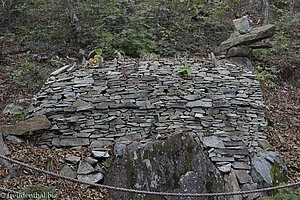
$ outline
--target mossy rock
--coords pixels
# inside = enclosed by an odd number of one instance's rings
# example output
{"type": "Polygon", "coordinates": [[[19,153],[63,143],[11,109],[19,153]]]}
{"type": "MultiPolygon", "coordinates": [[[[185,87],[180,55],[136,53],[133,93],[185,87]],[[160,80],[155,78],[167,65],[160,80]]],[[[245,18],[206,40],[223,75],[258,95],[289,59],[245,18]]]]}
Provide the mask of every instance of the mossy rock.
{"type": "MultiPolygon", "coordinates": [[[[127,146],[127,150],[121,155],[114,158],[105,178],[105,184],[121,187],[151,191],[170,192],[185,192],[195,193],[218,192],[224,192],[224,181],[221,174],[209,159],[206,154],[195,140],[187,134],[180,134],[171,136],[164,140],[147,142],[148,143],[133,143],[127,146]]],[[[146,200],[152,197],[146,196],[112,191],[110,193],[110,199],[133,199],[137,200],[141,199],[146,200]]],[[[165,199],[165,197],[153,196],[152,199],[165,199]]],[[[210,198],[202,198],[208,200],[210,198]]],[[[176,199],[174,196],[172,199],[176,199]]]]}

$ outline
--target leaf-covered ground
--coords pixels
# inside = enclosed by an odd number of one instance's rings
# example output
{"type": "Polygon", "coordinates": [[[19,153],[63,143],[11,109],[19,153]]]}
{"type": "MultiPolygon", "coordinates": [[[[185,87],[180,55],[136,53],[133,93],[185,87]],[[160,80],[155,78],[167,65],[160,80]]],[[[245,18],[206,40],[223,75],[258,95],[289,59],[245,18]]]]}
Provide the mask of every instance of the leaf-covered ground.
{"type": "MultiPolygon", "coordinates": [[[[51,186],[55,188],[55,199],[95,199],[99,200],[103,199],[107,199],[107,191],[99,188],[88,188],[84,185],[71,182],[59,179],[58,178],[36,172],[14,164],[13,166],[20,172],[27,174],[8,180],[3,180],[7,174],[7,170],[3,168],[0,168],[0,178],[1,176],[0,186],[11,189],[16,191],[20,191],[27,186],[31,186],[36,185],[40,187],[51,186]]],[[[10,157],[23,162],[30,165],[57,173],[61,170],[64,165],[59,161],[64,159],[67,154],[81,157],[83,159],[90,155],[91,150],[88,148],[77,150],[73,150],[55,151],[47,149],[42,149],[38,147],[32,143],[17,143],[7,142],[8,147],[12,153],[8,156],[10,157]],[[50,158],[53,162],[53,165],[48,165],[50,158]]]]}
{"type": "Polygon", "coordinates": [[[263,91],[265,104],[267,105],[269,109],[266,113],[266,117],[268,121],[268,127],[267,131],[268,135],[268,140],[273,147],[281,154],[284,161],[288,167],[289,173],[290,178],[296,182],[300,181],[300,125],[300,89],[290,85],[285,84],[285,85],[276,87],[275,89],[264,89],[263,91]]]}

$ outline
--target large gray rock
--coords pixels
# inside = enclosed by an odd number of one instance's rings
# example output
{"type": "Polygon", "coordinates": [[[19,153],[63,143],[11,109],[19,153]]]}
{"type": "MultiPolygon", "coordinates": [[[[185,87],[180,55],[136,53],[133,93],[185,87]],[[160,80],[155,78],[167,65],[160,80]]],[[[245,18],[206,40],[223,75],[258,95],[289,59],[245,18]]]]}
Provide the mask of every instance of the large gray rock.
{"type": "MultiPolygon", "coordinates": [[[[105,178],[104,183],[109,185],[130,188],[152,191],[201,193],[212,192],[224,192],[224,183],[220,173],[205,154],[202,149],[192,138],[178,134],[161,141],[151,141],[143,144],[138,142],[133,143],[129,145],[124,153],[115,157],[112,162],[105,178]]],[[[145,196],[119,192],[111,191],[110,195],[110,199],[133,199],[137,200],[150,198],[145,196]]],[[[167,197],[155,197],[155,199],[183,199],[185,198],[167,197]]],[[[215,199],[224,199],[222,196],[215,199]]],[[[192,199],[201,199],[199,198],[189,198],[192,199]]],[[[200,198],[204,200],[209,198],[200,198]]]]}
{"type": "Polygon", "coordinates": [[[33,117],[24,121],[22,121],[14,125],[7,125],[2,127],[3,131],[7,132],[8,134],[17,135],[22,135],[28,132],[32,131],[36,131],[50,128],[51,124],[51,123],[47,118],[45,115],[40,115],[33,117]]]}
{"type": "Polygon", "coordinates": [[[279,184],[279,183],[288,181],[287,180],[287,168],[277,152],[265,150],[263,150],[253,154],[251,156],[252,169],[251,167],[251,174],[253,181],[259,185],[260,186],[266,186],[266,187],[279,184]]]}
{"type": "Polygon", "coordinates": [[[253,28],[251,31],[244,34],[240,34],[239,32],[235,32],[231,35],[229,39],[221,43],[220,48],[221,52],[223,50],[226,50],[232,47],[239,45],[246,44],[246,45],[254,43],[263,39],[265,39],[273,36],[275,32],[276,26],[274,25],[266,25],[261,27],[253,28]]]}

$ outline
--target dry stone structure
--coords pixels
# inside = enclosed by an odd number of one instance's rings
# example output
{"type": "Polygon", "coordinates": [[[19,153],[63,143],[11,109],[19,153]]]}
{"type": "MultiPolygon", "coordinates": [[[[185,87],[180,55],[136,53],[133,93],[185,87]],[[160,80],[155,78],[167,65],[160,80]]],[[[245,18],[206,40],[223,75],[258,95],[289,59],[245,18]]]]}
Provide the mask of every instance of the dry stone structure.
{"type": "Polygon", "coordinates": [[[230,144],[234,141],[247,141],[246,145],[250,151],[266,138],[263,131],[265,126],[262,98],[259,82],[253,74],[247,70],[226,62],[215,68],[208,61],[192,59],[187,61],[193,70],[191,76],[180,76],[177,69],[185,64],[181,60],[137,61],[119,61],[117,65],[112,62],[105,63],[103,67],[91,66],[84,68],[65,67],[64,71],[59,70],[54,72],[34,99],[28,117],[45,114],[52,124],[51,128],[41,135],[35,134],[41,143],[49,146],[64,147],[92,145],[93,148],[119,141],[147,138],[160,134],[172,134],[178,132],[190,132],[201,136],[208,147],[217,148],[224,148],[224,146],[236,146],[241,147],[241,143],[230,144]]]}
{"type": "MultiPolygon", "coordinates": [[[[185,61],[178,59],[161,59],[159,60],[129,60],[105,62],[101,67],[90,65],[83,66],[69,65],[53,72],[39,93],[34,97],[28,118],[40,115],[45,115],[51,123],[51,128],[39,132],[35,132],[32,137],[45,147],[56,148],[91,146],[93,158],[106,158],[110,156],[105,147],[114,143],[114,153],[122,152],[127,145],[134,141],[161,139],[168,135],[181,134],[188,134],[201,146],[205,149],[210,160],[224,176],[224,180],[230,183],[227,190],[253,189],[265,182],[272,183],[272,177],[265,170],[267,165],[269,172],[278,156],[267,152],[256,154],[259,149],[269,148],[264,131],[266,124],[264,117],[264,108],[259,82],[249,69],[231,63],[227,60],[219,60],[216,68],[211,62],[204,59],[189,59],[185,61]],[[179,67],[184,66],[186,61],[192,69],[191,76],[179,74],[179,67]],[[257,163],[256,167],[251,163],[257,163]]],[[[104,177],[98,174],[97,181],[104,177]]],[[[84,171],[85,175],[89,174],[84,171]]]]}

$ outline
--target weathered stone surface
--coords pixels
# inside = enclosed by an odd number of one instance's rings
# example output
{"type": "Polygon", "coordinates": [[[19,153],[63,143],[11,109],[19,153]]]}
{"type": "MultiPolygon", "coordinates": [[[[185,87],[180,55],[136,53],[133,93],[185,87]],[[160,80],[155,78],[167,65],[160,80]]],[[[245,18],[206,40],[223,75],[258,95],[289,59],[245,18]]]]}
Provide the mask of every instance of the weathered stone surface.
{"type": "Polygon", "coordinates": [[[122,155],[123,154],[125,150],[127,145],[124,143],[120,142],[116,142],[114,146],[114,152],[113,150],[114,156],[122,155]]]}
{"type": "Polygon", "coordinates": [[[77,156],[69,155],[67,155],[65,159],[67,161],[71,163],[76,164],[80,161],[81,158],[77,156]]]}
{"type": "Polygon", "coordinates": [[[229,173],[231,170],[231,163],[224,165],[220,167],[218,167],[219,170],[224,173],[229,173]]]}
{"type": "Polygon", "coordinates": [[[91,104],[85,101],[79,100],[78,100],[74,102],[73,105],[75,107],[80,107],[91,106],[91,104]]]}
{"type": "Polygon", "coordinates": [[[17,135],[22,135],[30,131],[34,131],[46,129],[50,128],[51,124],[51,123],[47,118],[45,115],[40,115],[33,117],[24,121],[22,121],[14,125],[7,125],[2,127],[2,130],[8,133],[8,134],[17,135]]]}
{"type": "Polygon", "coordinates": [[[250,71],[253,71],[253,66],[251,60],[247,57],[233,57],[229,58],[230,61],[237,64],[247,67],[250,71]]]}
{"type": "Polygon", "coordinates": [[[237,33],[239,32],[234,32],[230,37],[229,39],[221,43],[220,48],[220,50],[226,50],[232,47],[239,45],[246,44],[250,44],[266,38],[271,37],[274,35],[276,27],[275,25],[265,25],[265,26],[253,28],[250,32],[243,34],[237,33]]]}
{"type": "Polygon", "coordinates": [[[93,141],[90,146],[93,148],[100,148],[111,144],[114,142],[111,140],[96,140],[98,141],[93,141]]]}
{"type": "Polygon", "coordinates": [[[10,153],[10,152],[5,143],[3,139],[2,132],[0,129],[0,154],[5,155],[11,154],[10,153]]]}
{"type": "Polygon", "coordinates": [[[86,160],[90,165],[95,165],[98,161],[98,160],[91,157],[87,157],[86,160]]]}
{"type": "MultiPolygon", "coordinates": [[[[231,181],[232,189],[233,192],[239,192],[241,191],[238,181],[234,172],[233,170],[229,175],[231,181]]],[[[233,200],[243,200],[243,199],[242,195],[234,195],[233,198],[233,200]]]]}
{"type": "Polygon", "coordinates": [[[210,102],[205,102],[201,100],[196,100],[198,101],[188,102],[186,106],[189,107],[193,108],[196,107],[204,107],[209,108],[207,107],[212,107],[212,103],[210,102]]]}
{"type": "Polygon", "coordinates": [[[61,175],[66,176],[72,178],[76,178],[77,174],[72,168],[67,165],[66,165],[61,169],[60,173],[61,175]]]}
{"type": "Polygon", "coordinates": [[[234,172],[240,184],[252,183],[252,179],[250,175],[244,170],[234,170],[234,172]]]}
{"type": "Polygon", "coordinates": [[[229,58],[230,57],[246,57],[250,58],[251,56],[252,51],[251,48],[250,48],[246,46],[240,46],[238,47],[233,47],[228,50],[230,51],[228,51],[226,56],[229,58]]]}
{"type": "Polygon", "coordinates": [[[277,152],[264,150],[257,153],[254,153],[251,157],[252,168],[251,169],[251,175],[253,179],[254,182],[259,184],[259,186],[271,186],[272,184],[273,183],[282,182],[287,180],[287,168],[286,165],[285,165],[277,152]]]}
{"type": "Polygon", "coordinates": [[[233,24],[234,24],[236,30],[242,32],[249,31],[250,27],[249,23],[248,18],[247,16],[244,16],[241,18],[233,20],[233,24]]]}
{"type": "Polygon", "coordinates": [[[51,142],[54,147],[60,147],[60,139],[58,138],[53,138],[51,142]]]}
{"type": "Polygon", "coordinates": [[[50,75],[55,76],[67,70],[71,65],[67,65],[65,66],[64,66],[51,73],[50,75]]]}
{"type": "MultiPolygon", "coordinates": [[[[104,181],[105,184],[122,187],[138,189],[146,189],[149,191],[178,192],[200,193],[209,192],[220,192],[224,190],[223,183],[220,173],[218,171],[205,155],[202,150],[192,138],[183,138],[181,134],[169,137],[167,140],[149,142],[144,144],[136,143],[130,145],[125,153],[116,157],[113,161],[104,181]]],[[[129,194],[111,191],[110,194],[110,199],[129,199],[129,194]]],[[[139,195],[134,195],[133,199],[144,199],[144,197],[139,195]]],[[[167,199],[181,199],[174,197],[163,197],[167,199]]]]}
{"type": "Polygon", "coordinates": [[[77,179],[81,181],[83,181],[91,183],[96,183],[103,179],[104,175],[100,172],[97,172],[99,173],[84,175],[77,175],[77,179]]]}
{"type": "Polygon", "coordinates": [[[85,146],[90,144],[89,141],[89,139],[87,138],[68,138],[66,139],[62,139],[60,142],[60,146],[64,147],[79,146],[85,146]]]}
{"type": "Polygon", "coordinates": [[[219,138],[215,136],[208,136],[210,137],[205,137],[201,138],[203,139],[203,144],[207,147],[221,148],[225,148],[225,147],[222,140],[219,138]]]}
{"type": "Polygon", "coordinates": [[[251,169],[250,165],[246,164],[248,163],[242,162],[234,162],[233,164],[233,168],[236,169],[241,169],[250,170],[251,169]]]}
{"type": "Polygon", "coordinates": [[[94,170],[94,169],[88,162],[84,161],[80,161],[77,171],[77,174],[81,175],[85,175],[93,172],[94,170]]]}
{"type": "Polygon", "coordinates": [[[92,154],[95,158],[106,158],[110,157],[109,153],[106,151],[98,151],[94,150],[93,149],[92,154]]]}
{"type": "Polygon", "coordinates": [[[25,141],[23,140],[19,137],[13,135],[9,135],[5,138],[9,141],[11,141],[17,143],[21,143],[25,141]]]}

